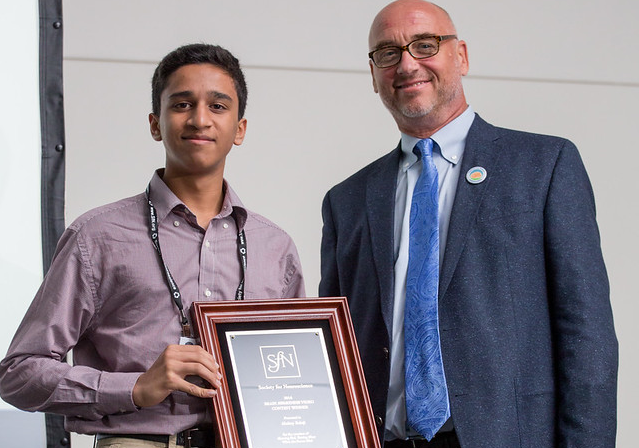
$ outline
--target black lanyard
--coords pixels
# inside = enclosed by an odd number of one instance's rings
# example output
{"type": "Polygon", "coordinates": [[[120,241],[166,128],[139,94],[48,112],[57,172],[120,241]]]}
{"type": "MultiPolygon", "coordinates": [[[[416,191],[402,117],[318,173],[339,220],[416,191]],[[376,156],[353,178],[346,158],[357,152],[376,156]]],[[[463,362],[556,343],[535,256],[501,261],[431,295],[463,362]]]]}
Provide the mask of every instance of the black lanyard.
{"type": "MultiPolygon", "coordinates": [[[[191,337],[191,329],[185,314],[180,291],[163,257],[159,240],[158,229],[159,229],[156,210],[150,199],[150,183],[146,190],[146,196],[149,207],[149,231],[152,242],[159,256],[161,262],[164,268],[165,278],[173,300],[179,310],[182,329],[182,336],[187,337],[191,337]]],[[[245,233],[243,229],[238,232],[237,242],[238,254],[242,271],[242,276],[235,295],[235,300],[244,300],[244,287],[247,265],[247,247],[245,233]]],[[[239,225],[234,217],[239,230],[239,225]]]]}

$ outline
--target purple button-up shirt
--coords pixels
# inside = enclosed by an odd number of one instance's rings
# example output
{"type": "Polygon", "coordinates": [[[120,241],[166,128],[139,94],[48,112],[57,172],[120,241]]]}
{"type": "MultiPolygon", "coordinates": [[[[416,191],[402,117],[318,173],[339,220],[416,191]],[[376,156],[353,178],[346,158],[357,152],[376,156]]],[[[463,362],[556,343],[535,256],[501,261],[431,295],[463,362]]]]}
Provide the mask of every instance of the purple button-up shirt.
{"type": "MultiPolygon", "coordinates": [[[[157,406],[137,409],[132,400],[133,387],[139,376],[147,370],[168,345],[178,343],[181,333],[179,314],[171,298],[158,255],[153,246],[148,231],[148,205],[144,193],[93,210],[78,218],[61,236],[52,265],[0,365],[0,392],[4,400],[24,410],[65,414],[67,430],[80,433],[141,433],[172,434],[212,419],[207,401],[176,391],[157,406]],[[74,367],[61,361],[72,348],[74,367]]],[[[198,226],[195,217],[164,183],[157,172],[151,180],[151,199],[157,211],[163,256],[182,294],[185,310],[195,301],[232,300],[242,276],[237,249],[238,226],[246,232],[248,263],[245,284],[245,298],[276,298],[303,297],[305,293],[300,261],[293,241],[285,232],[265,218],[246,210],[237,196],[226,183],[222,210],[204,230],[198,226]]]]}

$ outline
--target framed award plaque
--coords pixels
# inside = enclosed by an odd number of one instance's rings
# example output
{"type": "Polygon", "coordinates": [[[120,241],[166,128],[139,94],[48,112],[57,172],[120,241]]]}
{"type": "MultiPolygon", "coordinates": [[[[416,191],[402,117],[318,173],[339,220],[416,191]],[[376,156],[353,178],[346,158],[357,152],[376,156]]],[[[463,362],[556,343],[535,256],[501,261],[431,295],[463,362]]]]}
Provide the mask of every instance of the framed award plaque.
{"type": "Polygon", "coordinates": [[[294,299],[194,302],[192,310],[202,346],[216,358],[223,376],[222,384],[212,402],[215,415],[218,444],[223,448],[275,448],[282,447],[379,448],[379,442],[346,300],[342,298],[322,298],[318,299],[294,299]]]}

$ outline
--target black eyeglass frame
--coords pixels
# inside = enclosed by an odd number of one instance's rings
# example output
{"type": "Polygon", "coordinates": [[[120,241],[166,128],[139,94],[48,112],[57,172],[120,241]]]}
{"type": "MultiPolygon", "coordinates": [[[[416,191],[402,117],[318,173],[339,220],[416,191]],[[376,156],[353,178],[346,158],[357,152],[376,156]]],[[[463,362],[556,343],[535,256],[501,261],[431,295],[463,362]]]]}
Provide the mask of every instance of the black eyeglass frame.
{"type": "Polygon", "coordinates": [[[409,53],[414,59],[426,59],[435,56],[439,51],[441,42],[451,39],[456,39],[457,35],[427,35],[418,38],[414,40],[403,46],[399,46],[387,45],[376,49],[368,53],[368,56],[377,68],[388,68],[397,65],[401,60],[402,53],[405,51],[409,53]],[[435,52],[431,55],[422,57],[417,57],[411,53],[409,47],[414,43],[429,38],[434,38],[437,43],[437,48],[435,52]],[[399,60],[393,64],[382,66],[378,65],[374,58],[374,54],[382,50],[388,49],[391,48],[395,48],[401,50],[399,60]]]}

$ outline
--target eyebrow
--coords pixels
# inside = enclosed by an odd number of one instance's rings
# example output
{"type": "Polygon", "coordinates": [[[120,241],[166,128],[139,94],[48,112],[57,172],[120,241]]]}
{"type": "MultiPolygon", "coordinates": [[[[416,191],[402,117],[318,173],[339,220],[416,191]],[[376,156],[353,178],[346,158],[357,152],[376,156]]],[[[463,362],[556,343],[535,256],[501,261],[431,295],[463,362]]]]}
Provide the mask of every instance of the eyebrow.
{"type": "MultiPolygon", "coordinates": [[[[372,50],[373,51],[386,47],[402,47],[397,42],[390,40],[385,40],[377,43],[372,50]]],[[[421,39],[429,37],[433,37],[437,35],[433,33],[420,33],[422,34],[413,35],[410,42],[421,39]]]]}
{"type": "MultiPolygon", "coordinates": [[[[233,98],[227,94],[219,91],[209,91],[208,94],[209,97],[213,97],[215,99],[231,101],[232,103],[233,98]]],[[[194,97],[193,91],[186,90],[184,91],[174,92],[168,96],[169,99],[184,98],[194,97]]]]}

